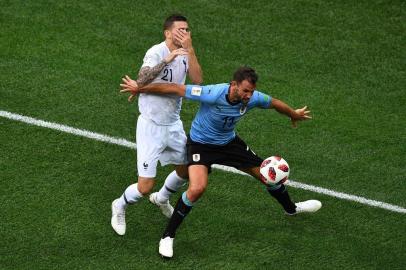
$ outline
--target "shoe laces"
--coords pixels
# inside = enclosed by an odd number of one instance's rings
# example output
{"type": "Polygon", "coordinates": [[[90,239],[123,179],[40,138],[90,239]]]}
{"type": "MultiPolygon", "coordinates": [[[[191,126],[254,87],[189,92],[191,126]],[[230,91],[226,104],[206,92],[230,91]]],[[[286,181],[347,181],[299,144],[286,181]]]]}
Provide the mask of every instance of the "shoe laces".
{"type": "Polygon", "coordinates": [[[122,225],[125,224],[125,213],[117,213],[117,220],[118,224],[122,225]]]}
{"type": "Polygon", "coordinates": [[[163,203],[159,203],[158,201],[158,205],[161,207],[168,208],[169,206],[169,202],[167,201],[163,203]]]}

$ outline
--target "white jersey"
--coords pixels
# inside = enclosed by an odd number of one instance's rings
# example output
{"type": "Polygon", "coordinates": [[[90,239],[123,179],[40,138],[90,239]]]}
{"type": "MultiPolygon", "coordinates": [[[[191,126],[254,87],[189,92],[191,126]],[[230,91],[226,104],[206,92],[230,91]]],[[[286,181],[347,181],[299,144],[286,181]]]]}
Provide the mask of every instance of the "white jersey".
{"type": "MultiPolygon", "coordinates": [[[[182,98],[175,95],[160,95],[144,93],[140,93],[138,102],[139,110],[143,117],[150,120],[159,125],[169,125],[173,124],[180,119],[180,113],[182,102],[182,98]]],[[[168,83],[185,84],[186,75],[188,70],[188,58],[184,55],[179,55],[171,62],[165,66],[161,72],[151,83],[168,83]]],[[[148,50],[144,58],[142,67],[153,67],[162,62],[164,58],[170,54],[170,51],[165,42],[155,45],[148,50]]]]}

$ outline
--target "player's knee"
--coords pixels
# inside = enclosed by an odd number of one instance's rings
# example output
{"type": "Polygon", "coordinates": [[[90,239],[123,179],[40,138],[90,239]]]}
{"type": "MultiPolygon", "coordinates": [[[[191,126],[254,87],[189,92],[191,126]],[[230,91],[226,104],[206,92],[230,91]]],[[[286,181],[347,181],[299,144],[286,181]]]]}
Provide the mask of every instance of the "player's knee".
{"type": "Polygon", "coordinates": [[[139,192],[143,195],[148,195],[152,190],[154,186],[155,180],[151,178],[152,179],[139,178],[138,181],[137,187],[139,192]]]}
{"type": "Polygon", "coordinates": [[[206,186],[202,185],[194,185],[196,186],[189,187],[188,192],[188,197],[190,201],[194,202],[198,200],[204,192],[206,188],[206,186]]]}
{"type": "Polygon", "coordinates": [[[138,186],[138,188],[139,192],[143,195],[149,195],[147,194],[151,193],[153,187],[147,186],[138,186]]]}

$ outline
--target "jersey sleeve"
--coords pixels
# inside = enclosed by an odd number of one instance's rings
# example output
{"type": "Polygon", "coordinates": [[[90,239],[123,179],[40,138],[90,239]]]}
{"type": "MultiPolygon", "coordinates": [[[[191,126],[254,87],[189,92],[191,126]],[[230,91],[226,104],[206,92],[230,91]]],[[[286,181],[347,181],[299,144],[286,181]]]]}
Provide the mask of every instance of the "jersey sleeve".
{"type": "Polygon", "coordinates": [[[272,97],[268,95],[258,91],[256,91],[255,90],[254,95],[255,106],[266,109],[270,108],[270,104],[271,104],[272,97]]]}
{"type": "Polygon", "coordinates": [[[158,52],[152,48],[150,49],[149,49],[145,55],[143,60],[143,64],[142,67],[153,67],[160,63],[161,62],[161,58],[158,52]]]}
{"type": "Polygon", "coordinates": [[[204,86],[198,85],[186,85],[186,89],[185,98],[197,101],[199,101],[203,103],[207,103],[214,104],[219,96],[219,92],[214,89],[216,85],[208,85],[204,86]]]}

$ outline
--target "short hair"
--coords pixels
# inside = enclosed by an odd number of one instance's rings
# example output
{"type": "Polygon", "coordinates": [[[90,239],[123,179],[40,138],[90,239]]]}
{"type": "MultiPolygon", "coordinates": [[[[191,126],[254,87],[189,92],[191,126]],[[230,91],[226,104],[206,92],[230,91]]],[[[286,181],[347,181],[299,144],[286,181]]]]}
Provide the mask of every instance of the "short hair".
{"type": "Polygon", "coordinates": [[[182,21],[187,22],[187,18],[185,16],[178,14],[173,14],[171,15],[165,19],[163,26],[163,30],[169,30],[172,26],[175,21],[182,21]]]}
{"type": "Polygon", "coordinates": [[[258,76],[253,68],[246,66],[241,66],[243,67],[239,67],[235,72],[232,79],[238,83],[240,83],[244,80],[246,80],[252,84],[254,84],[255,85],[258,79],[258,76]]]}

